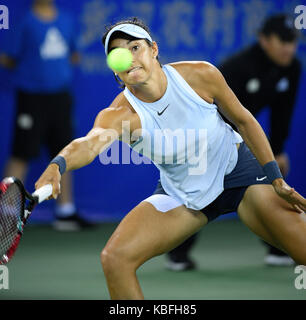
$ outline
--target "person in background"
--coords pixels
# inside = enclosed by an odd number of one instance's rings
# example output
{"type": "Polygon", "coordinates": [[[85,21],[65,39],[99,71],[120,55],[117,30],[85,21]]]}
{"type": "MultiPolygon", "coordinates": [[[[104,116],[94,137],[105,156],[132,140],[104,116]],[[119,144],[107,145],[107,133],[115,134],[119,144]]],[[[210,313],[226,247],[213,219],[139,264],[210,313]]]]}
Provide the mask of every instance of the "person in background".
{"type": "MultiPolygon", "coordinates": [[[[44,143],[48,147],[49,155],[52,158],[68,143],[73,139],[72,116],[72,107],[73,103],[70,88],[73,70],[72,66],[78,63],[80,59],[76,44],[76,35],[72,18],[66,13],[58,9],[53,0],[34,0],[30,10],[15,28],[13,36],[9,38],[7,50],[0,55],[0,66],[13,70],[16,89],[16,112],[14,138],[12,145],[12,154],[7,163],[5,171],[5,176],[15,176],[24,181],[26,177],[29,162],[39,155],[41,147],[44,143]],[[57,121],[53,121],[56,115],[57,121]]],[[[55,212],[56,218],[54,224],[54,229],[62,231],[73,231],[92,226],[79,216],[73,199],[71,174],[67,173],[63,177],[61,195],[58,200],[55,212]]]]}
{"type": "MultiPolygon", "coordinates": [[[[290,168],[289,158],[285,150],[285,143],[289,133],[301,71],[301,64],[296,55],[298,39],[299,34],[294,25],[293,19],[285,14],[277,14],[267,18],[258,32],[258,42],[230,57],[218,66],[230,87],[241,102],[256,117],[262,109],[268,106],[270,110],[270,126],[269,139],[277,162],[284,177],[288,175],[290,168]]],[[[195,269],[195,263],[189,256],[190,251],[196,240],[196,234],[167,254],[166,268],[176,271],[195,269]]],[[[286,253],[266,243],[267,251],[264,261],[267,265],[290,266],[295,263],[286,253]]]]}

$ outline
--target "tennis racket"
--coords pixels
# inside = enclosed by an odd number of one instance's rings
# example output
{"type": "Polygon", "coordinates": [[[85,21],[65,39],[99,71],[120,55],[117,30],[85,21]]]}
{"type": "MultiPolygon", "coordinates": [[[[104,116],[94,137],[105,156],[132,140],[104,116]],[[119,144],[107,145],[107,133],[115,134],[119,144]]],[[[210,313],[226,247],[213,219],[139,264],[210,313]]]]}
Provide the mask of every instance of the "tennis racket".
{"type": "Polygon", "coordinates": [[[0,183],[0,265],[8,263],[14,254],[17,248],[23,233],[24,227],[32,211],[37,204],[45,200],[52,195],[52,185],[50,184],[44,186],[37,190],[31,195],[25,189],[21,181],[14,177],[10,177],[3,179],[0,183]]]}

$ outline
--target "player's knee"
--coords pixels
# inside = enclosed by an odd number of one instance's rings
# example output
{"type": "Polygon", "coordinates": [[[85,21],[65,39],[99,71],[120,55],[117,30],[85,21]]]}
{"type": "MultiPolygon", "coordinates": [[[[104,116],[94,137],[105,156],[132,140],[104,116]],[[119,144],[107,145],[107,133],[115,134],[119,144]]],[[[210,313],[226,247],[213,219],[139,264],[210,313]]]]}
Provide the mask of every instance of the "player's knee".
{"type": "Polygon", "coordinates": [[[101,263],[104,270],[106,273],[108,270],[112,270],[113,267],[115,267],[115,262],[116,260],[114,254],[110,251],[112,250],[107,249],[107,247],[105,247],[101,252],[100,257],[101,263]]]}
{"type": "Polygon", "coordinates": [[[120,254],[119,250],[114,249],[110,249],[110,248],[106,246],[102,251],[100,255],[100,258],[103,269],[106,274],[107,274],[115,272],[120,272],[122,266],[126,265],[125,261],[123,260],[125,259],[124,255],[120,254]]]}

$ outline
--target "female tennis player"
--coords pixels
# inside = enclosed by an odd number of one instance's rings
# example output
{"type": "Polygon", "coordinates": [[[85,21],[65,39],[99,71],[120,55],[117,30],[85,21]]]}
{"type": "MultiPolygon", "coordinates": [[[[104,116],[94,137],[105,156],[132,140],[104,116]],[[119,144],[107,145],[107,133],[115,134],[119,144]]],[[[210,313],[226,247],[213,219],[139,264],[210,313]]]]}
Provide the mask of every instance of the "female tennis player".
{"type": "Polygon", "coordinates": [[[142,153],[150,157],[160,171],[160,182],[154,194],[137,205],[121,222],[108,241],[101,254],[101,260],[111,299],[144,299],[135,271],[150,258],[167,252],[178,245],[220,214],[237,211],[240,218],[252,231],[267,242],[285,251],[299,264],[306,264],[306,221],[305,217],[306,199],[286,184],[281,175],[268,141],[261,127],[252,115],[241,104],[228,86],[219,70],[209,63],[196,61],[171,63],[163,66],[159,63],[157,42],[153,41],[146,26],[136,18],[131,20],[121,21],[109,28],[103,38],[106,54],[116,47],[129,49],[133,56],[133,64],[127,71],[118,73],[119,79],[125,88],[110,105],[98,114],[92,129],[86,136],[75,140],[65,147],[49,165],[36,183],[36,189],[50,182],[53,186],[53,198],[58,197],[61,174],[66,170],[73,170],[87,165],[116,139],[116,135],[108,132],[116,132],[122,138],[124,132],[123,121],[129,121],[129,134],[132,140],[131,147],[137,149],[141,145],[142,153]],[[177,147],[174,151],[159,144],[172,139],[176,129],[188,136],[192,129],[196,147],[187,139],[181,143],[177,142],[177,147]],[[237,126],[239,134],[223,121],[218,112],[222,113],[237,126]],[[162,130],[163,142],[152,143],[154,135],[162,130]],[[171,157],[176,160],[172,163],[166,161],[171,157]],[[134,132],[140,132],[138,139],[134,132]]]}

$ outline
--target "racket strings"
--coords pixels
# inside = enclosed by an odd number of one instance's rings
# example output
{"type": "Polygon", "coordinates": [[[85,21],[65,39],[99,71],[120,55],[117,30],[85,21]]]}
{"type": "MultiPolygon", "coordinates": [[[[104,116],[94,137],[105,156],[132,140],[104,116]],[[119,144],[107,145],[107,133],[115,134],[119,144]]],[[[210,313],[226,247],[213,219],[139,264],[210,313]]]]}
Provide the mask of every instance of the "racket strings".
{"type": "Polygon", "coordinates": [[[0,259],[2,260],[3,256],[8,254],[11,247],[14,246],[15,240],[19,238],[18,235],[22,230],[22,223],[20,219],[20,215],[23,208],[23,197],[21,192],[18,186],[14,183],[7,187],[2,184],[0,187],[1,192],[0,195],[0,259]]]}

